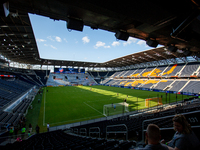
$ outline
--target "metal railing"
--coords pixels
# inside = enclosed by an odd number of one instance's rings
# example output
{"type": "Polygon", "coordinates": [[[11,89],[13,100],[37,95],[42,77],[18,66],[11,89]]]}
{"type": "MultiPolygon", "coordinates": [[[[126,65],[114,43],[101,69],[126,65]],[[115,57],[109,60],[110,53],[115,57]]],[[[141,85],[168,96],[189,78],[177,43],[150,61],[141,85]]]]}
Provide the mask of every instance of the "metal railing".
{"type": "Polygon", "coordinates": [[[80,135],[85,134],[86,137],[87,135],[87,129],[85,128],[80,128],[80,135]]]}
{"type": "MultiPolygon", "coordinates": [[[[144,124],[147,122],[151,122],[157,120],[169,118],[173,118],[174,116],[175,115],[171,115],[169,116],[168,116],[156,118],[145,120],[142,122],[142,142],[144,142],[144,131],[146,131],[146,129],[144,129],[144,124]]],[[[187,115],[190,114],[196,113],[200,113],[200,111],[194,111],[192,112],[182,113],[182,115],[186,116],[187,119],[187,115]]],[[[168,127],[170,128],[160,128],[160,130],[173,129],[173,127],[168,127]]],[[[198,126],[191,126],[192,128],[199,127],[200,127],[200,125],[198,126]]]]}
{"type": "Polygon", "coordinates": [[[91,138],[91,133],[94,133],[99,134],[99,139],[100,137],[100,128],[98,127],[92,127],[90,128],[89,129],[89,135],[91,138]],[[98,131],[90,131],[94,129],[98,129],[98,131]]]}
{"type": "Polygon", "coordinates": [[[107,135],[110,133],[115,133],[113,134],[122,133],[126,134],[126,140],[128,140],[128,129],[126,125],[124,124],[119,124],[117,125],[110,125],[106,127],[106,138],[107,140],[107,135]],[[118,127],[116,126],[124,126],[126,130],[127,131],[122,131],[118,130],[116,131],[117,130],[113,131],[108,131],[108,128],[114,127],[118,127]]]}

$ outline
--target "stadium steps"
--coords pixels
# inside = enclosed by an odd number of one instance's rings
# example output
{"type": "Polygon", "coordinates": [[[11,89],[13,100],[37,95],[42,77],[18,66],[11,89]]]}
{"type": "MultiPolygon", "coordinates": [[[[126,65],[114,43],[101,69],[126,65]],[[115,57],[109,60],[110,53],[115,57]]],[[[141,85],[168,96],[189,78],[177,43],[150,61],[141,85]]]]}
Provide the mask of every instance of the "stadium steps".
{"type": "Polygon", "coordinates": [[[169,64],[166,68],[165,66],[165,70],[164,68],[163,71],[159,74],[158,75],[158,76],[162,76],[164,72],[168,69],[170,65],[169,64]]]}
{"type": "Polygon", "coordinates": [[[196,72],[193,73],[192,76],[199,76],[200,72],[200,64],[198,68],[196,71],[196,72]]]}
{"type": "Polygon", "coordinates": [[[180,76],[182,72],[185,68],[187,66],[187,62],[181,69],[178,73],[177,71],[177,74],[174,76],[180,76]]]}
{"type": "Polygon", "coordinates": [[[177,92],[180,92],[190,83],[190,79],[189,81],[177,92]]]}
{"type": "Polygon", "coordinates": [[[172,88],[172,86],[174,83],[175,81],[176,83],[176,78],[172,83],[162,90],[166,90],[172,88]]]}

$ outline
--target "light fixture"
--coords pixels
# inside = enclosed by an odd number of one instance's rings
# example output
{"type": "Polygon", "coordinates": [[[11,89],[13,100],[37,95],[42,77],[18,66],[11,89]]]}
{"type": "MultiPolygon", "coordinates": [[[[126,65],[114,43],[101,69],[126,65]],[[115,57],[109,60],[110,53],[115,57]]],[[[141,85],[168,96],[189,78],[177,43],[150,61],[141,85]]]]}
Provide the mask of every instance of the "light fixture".
{"type": "Polygon", "coordinates": [[[155,40],[148,39],[146,42],[146,43],[148,46],[156,48],[158,46],[158,42],[155,40]]]}
{"type": "Polygon", "coordinates": [[[75,19],[71,18],[68,18],[67,25],[67,29],[70,29],[79,31],[83,31],[83,27],[84,25],[82,20],[75,19]]]}
{"type": "Polygon", "coordinates": [[[184,55],[189,56],[193,53],[192,52],[188,50],[184,50],[183,53],[184,55]]]}
{"type": "Polygon", "coordinates": [[[116,31],[115,36],[116,38],[120,40],[127,41],[129,37],[129,34],[126,32],[120,31],[116,31]]]}
{"type": "Polygon", "coordinates": [[[178,48],[174,46],[170,45],[170,47],[169,45],[167,49],[171,52],[176,52],[178,48]]]}

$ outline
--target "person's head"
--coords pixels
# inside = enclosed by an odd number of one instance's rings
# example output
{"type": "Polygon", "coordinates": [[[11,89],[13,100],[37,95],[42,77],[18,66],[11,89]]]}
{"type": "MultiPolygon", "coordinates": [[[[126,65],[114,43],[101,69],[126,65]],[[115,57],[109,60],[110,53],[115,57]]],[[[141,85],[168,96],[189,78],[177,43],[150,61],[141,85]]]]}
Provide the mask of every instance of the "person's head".
{"type": "Polygon", "coordinates": [[[157,125],[153,124],[149,124],[147,128],[146,135],[146,140],[147,140],[149,144],[158,144],[161,138],[160,131],[159,127],[157,125]]]}
{"type": "Polygon", "coordinates": [[[184,115],[180,114],[176,115],[175,116],[172,120],[173,122],[174,130],[180,133],[187,134],[191,132],[191,127],[189,123],[187,121],[184,115]]]}

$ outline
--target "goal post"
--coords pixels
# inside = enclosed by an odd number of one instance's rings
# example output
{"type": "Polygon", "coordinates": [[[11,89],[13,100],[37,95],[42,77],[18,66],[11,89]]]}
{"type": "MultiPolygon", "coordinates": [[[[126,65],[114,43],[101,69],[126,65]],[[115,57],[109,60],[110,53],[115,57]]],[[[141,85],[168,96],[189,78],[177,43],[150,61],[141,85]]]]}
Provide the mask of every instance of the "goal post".
{"type": "Polygon", "coordinates": [[[162,100],[162,98],[158,97],[152,97],[154,98],[149,98],[145,99],[145,107],[150,107],[151,101],[152,103],[151,107],[152,106],[154,106],[163,105],[162,100]],[[150,103],[150,104],[149,105],[149,103],[150,103]]]}
{"type": "Polygon", "coordinates": [[[103,106],[103,114],[104,116],[108,116],[122,113],[127,112],[129,112],[128,105],[129,107],[129,104],[125,102],[121,102],[123,103],[117,103],[107,104],[103,106]]]}

